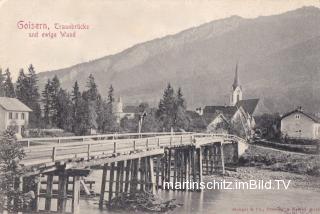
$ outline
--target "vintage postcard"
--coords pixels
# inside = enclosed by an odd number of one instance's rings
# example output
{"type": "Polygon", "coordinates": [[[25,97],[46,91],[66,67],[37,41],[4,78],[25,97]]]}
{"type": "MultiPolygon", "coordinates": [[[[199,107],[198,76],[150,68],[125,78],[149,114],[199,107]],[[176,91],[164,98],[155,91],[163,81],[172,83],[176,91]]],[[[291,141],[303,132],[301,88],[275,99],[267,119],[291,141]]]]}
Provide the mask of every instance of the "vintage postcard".
{"type": "Polygon", "coordinates": [[[320,0],[81,0],[0,0],[0,213],[104,213],[109,214],[133,212],[137,213],[260,214],[320,214],[320,0]]]}

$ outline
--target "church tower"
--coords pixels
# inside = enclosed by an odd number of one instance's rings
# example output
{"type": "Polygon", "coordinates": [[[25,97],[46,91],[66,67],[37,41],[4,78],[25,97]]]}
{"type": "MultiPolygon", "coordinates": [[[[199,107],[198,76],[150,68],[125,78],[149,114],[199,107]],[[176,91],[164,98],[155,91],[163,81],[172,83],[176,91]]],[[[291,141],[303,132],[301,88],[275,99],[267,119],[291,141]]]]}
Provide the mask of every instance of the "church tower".
{"type": "Polygon", "coordinates": [[[231,95],[230,104],[231,106],[235,106],[238,101],[242,100],[242,89],[239,83],[238,70],[238,63],[236,66],[235,73],[234,82],[233,82],[231,95]]]}

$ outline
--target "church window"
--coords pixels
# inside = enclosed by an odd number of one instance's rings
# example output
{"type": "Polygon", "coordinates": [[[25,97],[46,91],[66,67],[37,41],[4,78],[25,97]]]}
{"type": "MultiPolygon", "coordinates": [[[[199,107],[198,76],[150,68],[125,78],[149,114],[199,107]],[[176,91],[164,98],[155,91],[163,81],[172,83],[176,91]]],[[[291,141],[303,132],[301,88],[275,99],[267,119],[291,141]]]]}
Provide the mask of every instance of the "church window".
{"type": "Polygon", "coordinates": [[[300,115],[296,114],[298,115],[295,115],[296,120],[297,119],[300,119],[300,115]]]}

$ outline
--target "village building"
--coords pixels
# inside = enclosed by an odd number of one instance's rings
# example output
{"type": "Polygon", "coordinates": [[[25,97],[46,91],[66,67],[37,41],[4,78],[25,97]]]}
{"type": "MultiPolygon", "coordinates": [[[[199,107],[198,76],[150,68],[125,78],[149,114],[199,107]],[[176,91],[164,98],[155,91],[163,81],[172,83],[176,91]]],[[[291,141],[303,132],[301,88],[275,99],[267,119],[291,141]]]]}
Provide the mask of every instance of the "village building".
{"type": "Polygon", "coordinates": [[[15,129],[18,134],[22,135],[27,127],[29,122],[29,113],[33,111],[27,106],[17,99],[16,98],[0,97],[0,131],[2,132],[6,130],[7,128],[11,127],[15,129]]]}
{"type": "Polygon", "coordinates": [[[118,123],[120,123],[121,119],[124,119],[122,118],[127,117],[129,119],[133,119],[138,112],[138,107],[136,106],[130,106],[132,105],[125,106],[123,105],[122,98],[120,97],[114,102],[113,107],[113,112],[116,117],[118,123]]]}
{"type": "Polygon", "coordinates": [[[253,133],[253,129],[255,125],[254,113],[258,104],[259,99],[243,99],[243,92],[242,87],[239,82],[238,70],[238,66],[236,66],[234,79],[231,90],[230,101],[230,105],[218,106],[206,106],[202,109],[197,107],[196,112],[203,117],[207,124],[207,132],[218,133],[232,133],[240,135],[244,137],[250,137],[253,133]],[[236,131],[237,133],[233,133],[236,131]]]}
{"type": "Polygon", "coordinates": [[[320,119],[317,117],[309,113],[304,112],[301,108],[299,108],[294,110],[283,115],[281,119],[281,133],[283,137],[293,138],[310,139],[319,139],[320,137],[320,119]]]}

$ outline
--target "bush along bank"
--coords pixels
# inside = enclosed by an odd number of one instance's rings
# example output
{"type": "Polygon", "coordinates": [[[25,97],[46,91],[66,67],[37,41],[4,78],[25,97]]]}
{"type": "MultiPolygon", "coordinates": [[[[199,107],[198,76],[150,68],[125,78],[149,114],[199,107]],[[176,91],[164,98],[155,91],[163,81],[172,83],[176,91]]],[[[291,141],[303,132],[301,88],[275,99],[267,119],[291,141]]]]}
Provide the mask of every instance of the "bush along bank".
{"type": "Polygon", "coordinates": [[[291,143],[291,141],[278,143],[264,140],[257,140],[259,141],[255,141],[254,144],[259,145],[265,146],[278,149],[295,152],[297,152],[309,154],[319,154],[320,151],[319,144],[312,143],[308,142],[309,144],[306,143],[302,144],[298,144],[298,142],[294,141],[292,141],[296,143],[291,143]]]}
{"type": "Polygon", "coordinates": [[[320,156],[318,155],[302,154],[294,153],[286,151],[277,150],[270,148],[252,145],[250,145],[246,152],[240,157],[239,162],[240,166],[250,166],[259,167],[263,169],[268,169],[276,171],[294,172],[300,174],[306,174],[316,176],[320,176],[320,156]]]}

